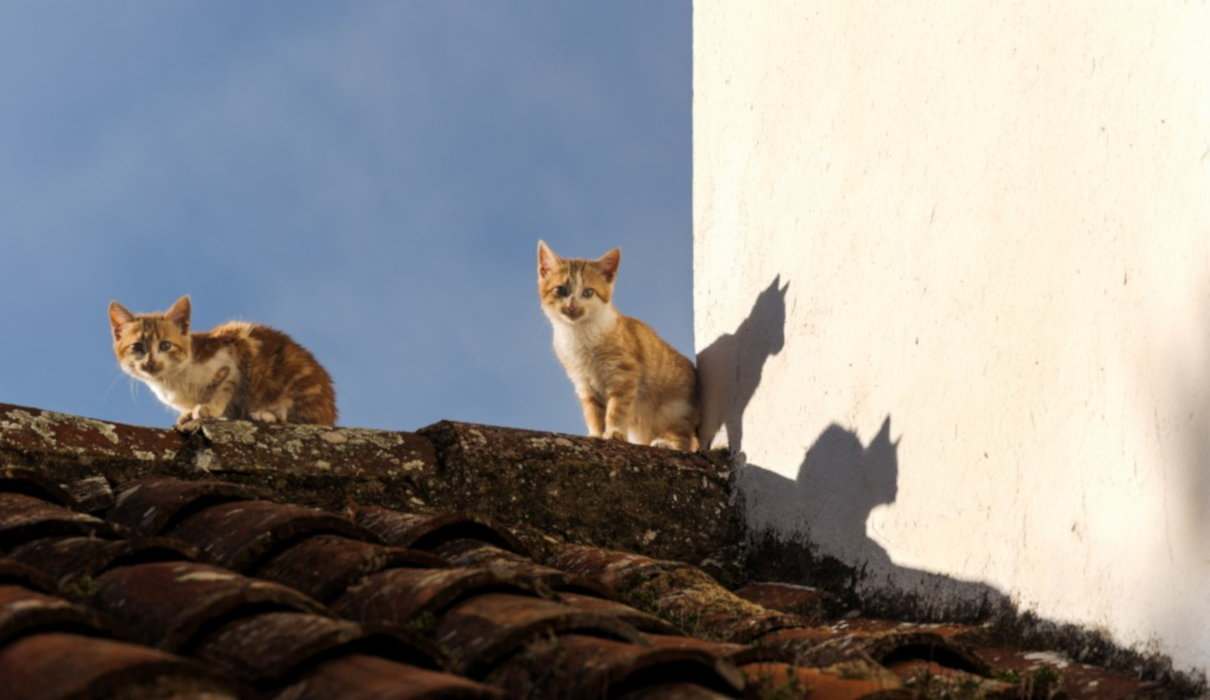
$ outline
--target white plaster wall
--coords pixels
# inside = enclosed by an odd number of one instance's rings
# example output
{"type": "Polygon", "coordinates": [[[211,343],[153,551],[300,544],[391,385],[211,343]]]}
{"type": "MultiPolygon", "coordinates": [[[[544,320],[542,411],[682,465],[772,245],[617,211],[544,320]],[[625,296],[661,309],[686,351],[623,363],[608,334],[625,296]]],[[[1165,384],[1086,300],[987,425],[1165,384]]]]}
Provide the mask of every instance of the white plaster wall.
{"type": "Polygon", "coordinates": [[[1203,2],[844,2],[696,0],[694,9],[695,331],[709,423],[728,422],[749,465],[743,477],[754,525],[810,534],[821,547],[848,560],[870,562],[872,586],[916,587],[938,597],[1001,593],[1049,618],[1103,628],[1120,643],[1167,652],[1181,668],[1210,669],[1210,4],[1203,2]]]}

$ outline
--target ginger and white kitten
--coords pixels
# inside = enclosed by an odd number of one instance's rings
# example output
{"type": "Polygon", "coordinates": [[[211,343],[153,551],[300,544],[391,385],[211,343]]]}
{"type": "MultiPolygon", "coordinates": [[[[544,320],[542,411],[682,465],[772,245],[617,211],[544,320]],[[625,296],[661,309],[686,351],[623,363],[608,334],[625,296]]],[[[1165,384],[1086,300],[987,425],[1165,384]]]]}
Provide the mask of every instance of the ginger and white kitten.
{"type": "Polygon", "coordinates": [[[554,350],[574,385],[590,436],[685,450],[695,449],[698,414],[696,373],[693,363],[674,349],[643,322],[620,314],[611,303],[621,252],[615,248],[596,260],[562,259],[540,240],[538,244],[538,290],[542,309],[552,324],[554,350]]]}
{"type": "Polygon", "coordinates": [[[248,419],[266,422],[286,422],[334,425],[337,415],[334,390],[330,376],[309,352],[280,331],[261,325],[243,322],[227,322],[207,332],[190,333],[191,299],[184,295],[164,313],[134,314],[115,301],[110,303],[108,313],[113,335],[113,349],[123,371],[148,385],[161,401],[180,412],[177,424],[183,426],[204,418],[248,419]]]}

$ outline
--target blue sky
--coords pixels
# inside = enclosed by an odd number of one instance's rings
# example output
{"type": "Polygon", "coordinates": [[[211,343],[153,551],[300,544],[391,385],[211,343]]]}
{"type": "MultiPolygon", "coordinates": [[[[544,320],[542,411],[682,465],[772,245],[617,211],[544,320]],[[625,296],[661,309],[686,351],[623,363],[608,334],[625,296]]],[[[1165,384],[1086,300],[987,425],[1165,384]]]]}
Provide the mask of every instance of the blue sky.
{"type": "Polygon", "coordinates": [[[179,294],[191,293],[197,330],[235,317],[281,327],[313,351],[335,376],[342,424],[410,429],[444,418],[574,432],[584,430],[570,385],[550,350],[550,330],[537,305],[534,276],[535,239],[544,237],[560,254],[595,257],[616,244],[624,250],[616,301],[622,312],[645,319],[687,355],[692,352],[691,269],[691,27],[689,2],[513,2],[77,2],[11,2],[0,5],[0,292],[7,302],[0,306],[0,400],[138,424],[169,425],[173,414],[118,371],[110,347],[105,307],[112,297],[135,310],[165,309],[179,294]]]}

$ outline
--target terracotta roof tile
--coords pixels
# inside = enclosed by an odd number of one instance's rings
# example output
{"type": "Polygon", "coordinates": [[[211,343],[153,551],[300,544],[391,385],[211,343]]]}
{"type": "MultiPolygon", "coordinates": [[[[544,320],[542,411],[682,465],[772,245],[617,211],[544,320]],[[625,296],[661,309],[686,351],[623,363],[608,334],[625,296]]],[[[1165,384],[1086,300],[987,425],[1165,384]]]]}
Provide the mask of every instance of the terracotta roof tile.
{"type": "Polygon", "coordinates": [[[674,626],[660,617],[638,610],[630,606],[602,597],[567,591],[558,593],[559,601],[571,607],[583,609],[601,615],[612,616],[646,634],[645,639],[650,640],[652,634],[677,635],[683,634],[674,626]]]}
{"type": "Polygon", "coordinates": [[[671,682],[654,684],[620,695],[618,700],[718,700],[730,697],[732,695],[718,693],[693,683],[680,683],[671,682]]]}
{"type": "Polygon", "coordinates": [[[0,558],[0,584],[16,584],[40,592],[51,592],[56,590],[56,585],[54,579],[36,568],[10,559],[0,558]]]}
{"type": "Polygon", "coordinates": [[[730,698],[744,687],[743,677],[735,667],[700,649],[647,646],[573,634],[555,637],[541,638],[527,645],[524,650],[493,670],[488,680],[516,697],[576,697],[578,693],[601,697],[644,687],[654,682],[692,684],[730,698]],[[552,673],[550,669],[569,669],[564,673],[552,673]]]}
{"type": "Polygon", "coordinates": [[[191,561],[200,559],[203,555],[188,544],[178,540],[160,537],[111,540],[88,536],[70,536],[61,538],[49,537],[30,541],[13,549],[10,554],[13,560],[26,563],[52,577],[62,585],[82,577],[96,577],[112,568],[138,563],[147,563],[159,561],[191,561]]]}
{"type": "Polygon", "coordinates": [[[251,487],[229,483],[208,480],[190,481],[161,476],[141,479],[126,483],[117,493],[113,507],[106,516],[110,521],[124,525],[133,531],[146,535],[161,534],[190,515],[210,506],[235,501],[253,500],[264,495],[251,487]]]}
{"type": "Polygon", "coordinates": [[[775,662],[754,663],[743,666],[742,671],[750,683],[778,689],[786,697],[825,697],[831,700],[889,700],[893,698],[912,698],[917,697],[904,688],[901,679],[892,672],[878,665],[865,661],[855,661],[825,667],[775,662]]]}
{"type": "Polygon", "coordinates": [[[682,563],[657,560],[633,554],[579,545],[565,545],[557,548],[553,556],[555,565],[589,578],[597,578],[617,592],[622,599],[643,608],[652,607],[663,617],[689,630],[713,639],[747,643],[772,630],[801,625],[803,621],[793,616],[767,609],[738,597],[699,569],[682,563]]]}
{"type": "MultiPolygon", "coordinates": [[[[948,682],[951,688],[979,687],[985,696],[1019,691],[1031,682],[996,679],[974,628],[835,618],[840,604],[816,590],[780,584],[749,585],[734,593],[702,569],[727,529],[725,473],[701,457],[531,432],[443,423],[420,434],[224,423],[190,437],[0,405],[0,458],[20,465],[0,469],[0,685],[17,698],[106,697],[445,698],[564,697],[568,698],[913,697],[948,682]],[[524,517],[510,517],[506,504],[524,498],[524,517]],[[626,513],[597,523],[610,508],[626,513]]],[[[1018,651],[1001,650],[997,668],[1032,663],[1018,651]]],[[[1080,676],[1081,688],[1097,687],[1098,677],[1080,676]]],[[[1118,697],[1140,688],[1122,683],[1118,697]]]]}
{"type": "Polygon", "coordinates": [[[775,582],[751,582],[734,591],[736,595],[766,608],[786,613],[794,614],[813,621],[821,621],[835,617],[844,611],[843,605],[836,597],[818,588],[775,582]]]}
{"type": "Polygon", "coordinates": [[[249,571],[289,545],[315,535],[339,535],[356,540],[375,540],[373,536],[345,518],[306,507],[255,500],[219,504],[191,514],[166,531],[167,535],[191,544],[205,553],[211,561],[238,571],[249,571]]]}
{"type": "Polygon", "coordinates": [[[633,643],[641,643],[641,634],[613,616],[602,615],[580,608],[575,608],[553,601],[505,592],[489,592],[469,598],[451,607],[436,625],[436,636],[439,643],[447,648],[459,650],[455,668],[476,677],[485,674],[502,660],[521,651],[526,644],[535,640],[574,632],[633,643]]]}
{"type": "Polygon", "coordinates": [[[292,589],[265,581],[247,578],[229,570],[209,565],[187,562],[161,562],[122,567],[109,571],[95,579],[95,592],[89,601],[113,619],[126,638],[170,650],[177,650],[197,642],[197,637],[220,623],[246,615],[250,611],[281,610],[326,614],[327,610],[320,604],[292,589]]]}
{"type": "Polygon", "coordinates": [[[238,679],[258,687],[278,685],[295,677],[303,666],[320,658],[335,656],[340,651],[357,651],[407,663],[431,670],[439,667],[439,658],[412,643],[406,636],[384,631],[373,631],[350,621],[316,614],[295,612],[267,612],[242,616],[220,626],[192,645],[191,654],[206,662],[228,670],[238,679]]]}
{"type": "Polygon", "coordinates": [[[437,547],[434,551],[447,561],[458,566],[484,568],[504,577],[543,590],[585,594],[605,598],[613,596],[610,589],[605,585],[592,579],[535,563],[532,559],[478,540],[456,540],[437,547]]]}
{"type": "Polygon", "coordinates": [[[40,631],[57,631],[72,630],[84,633],[95,633],[104,629],[96,613],[84,607],[73,604],[61,598],[44,594],[19,585],[0,585],[0,644],[40,631]]]}
{"type": "Polygon", "coordinates": [[[480,684],[446,673],[433,672],[420,668],[392,662],[377,657],[358,654],[350,654],[319,663],[310,675],[285,689],[276,697],[280,700],[330,700],[336,698],[344,700],[432,700],[438,698],[445,700],[493,700],[506,697],[501,690],[480,684]]]}
{"type": "Polygon", "coordinates": [[[0,548],[7,549],[32,540],[43,537],[69,535],[110,535],[113,529],[109,524],[90,515],[75,512],[37,497],[15,492],[0,492],[0,548]]]}
{"type": "Polygon", "coordinates": [[[355,516],[357,523],[379,537],[385,542],[398,546],[430,550],[437,549],[446,543],[461,540],[469,540],[493,545],[513,553],[528,555],[528,549],[512,534],[480,520],[461,514],[426,514],[401,512],[380,507],[366,506],[357,508],[355,516]]]}
{"type": "Polygon", "coordinates": [[[457,567],[435,569],[398,568],[371,574],[349,589],[332,604],[333,609],[352,619],[377,620],[399,624],[407,624],[441,615],[457,602],[478,594],[504,590],[523,594],[530,593],[529,589],[484,569],[457,567]]]}
{"type": "Polygon", "coordinates": [[[0,676],[10,697],[28,700],[58,700],[71,697],[102,698],[126,697],[235,698],[245,695],[238,686],[191,661],[148,647],[64,633],[47,633],[28,636],[0,646],[0,676]]]}
{"type": "Polygon", "coordinates": [[[378,572],[396,569],[435,569],[450,566],[445,560],[426,552],[365,542],[338,535],[317,534],[309,537],[283,550],[263,563],[254,573],[259,577],[290,586],[322,602],[331,603],[353,585],[378,572]]]}

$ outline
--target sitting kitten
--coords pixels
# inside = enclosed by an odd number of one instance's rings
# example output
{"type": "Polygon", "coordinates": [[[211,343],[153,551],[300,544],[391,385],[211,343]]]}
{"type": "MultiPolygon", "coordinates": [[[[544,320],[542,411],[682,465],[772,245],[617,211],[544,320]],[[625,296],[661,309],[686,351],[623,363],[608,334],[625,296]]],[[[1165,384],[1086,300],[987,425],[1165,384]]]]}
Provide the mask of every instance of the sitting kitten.
{"type": "Polygon", "coordinates": [[[643,322],[620,314],[611,303],[621,252],[615,248],[595,261],[559,258],[544,242],[538,241],[538,287],[541,306],[553,326],[555,352],[576,389],[590,436],[685,450],[694,449],[698,419],[695,369],[693,363],[676,351],[643,322]]]}
{"type": "Polygon", "coordinates": [[[178,427],[203,418],[248,419],[271,422],[334,424],[337,416],[332,379],[314,357],[285,334],[265,326],[242,322],[228,322],[204,333],[190,333],[190,298],[184,295],[162,314],[133,314],[116,302],[110,302],[108,313],[114,340],[114,352],[123,371],[147,384],[162,402],[180,411],[178,427]]]}

